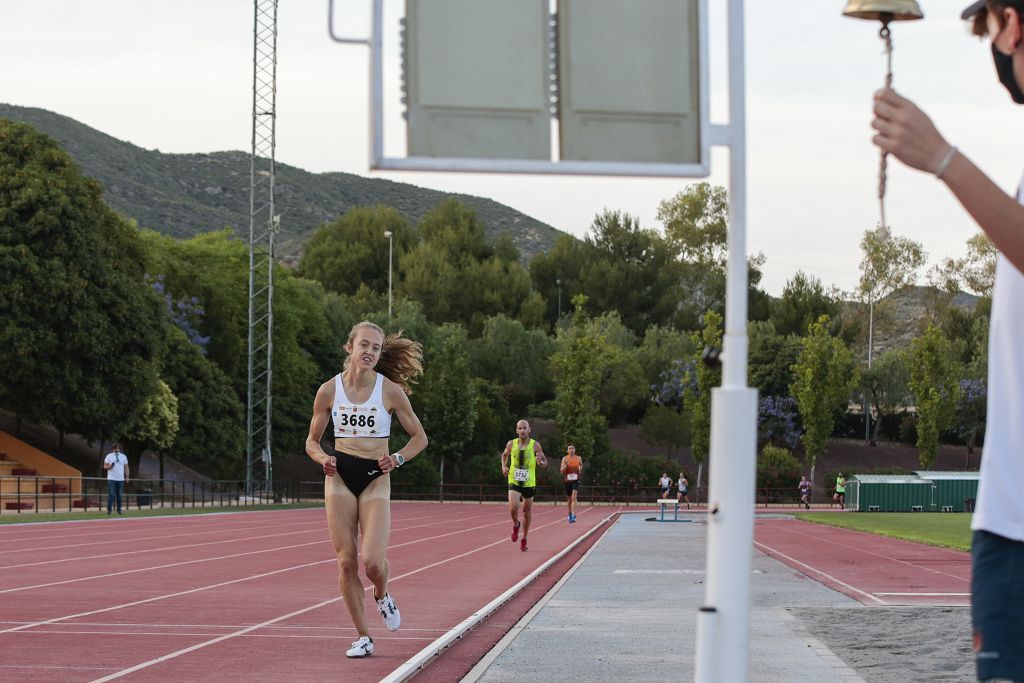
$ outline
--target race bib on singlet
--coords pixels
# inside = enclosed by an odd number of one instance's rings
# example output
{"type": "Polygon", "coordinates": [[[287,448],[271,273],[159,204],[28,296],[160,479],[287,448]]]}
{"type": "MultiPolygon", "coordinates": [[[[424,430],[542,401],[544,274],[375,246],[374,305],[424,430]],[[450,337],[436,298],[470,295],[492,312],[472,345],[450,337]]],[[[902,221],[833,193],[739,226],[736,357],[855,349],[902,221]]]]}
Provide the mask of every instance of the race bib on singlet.
{"type": "Polygon", "coordinates": [[[515,468],[513,471],[513,479],[518,482],[525,482],[529,480],[529,470],[527,469],[515,468]]]}
{"type": "Polygon", "coordinates": [[[578,479],[578,473],[568,473],[566,476],[567,481],[577,481],[578,479]]]}

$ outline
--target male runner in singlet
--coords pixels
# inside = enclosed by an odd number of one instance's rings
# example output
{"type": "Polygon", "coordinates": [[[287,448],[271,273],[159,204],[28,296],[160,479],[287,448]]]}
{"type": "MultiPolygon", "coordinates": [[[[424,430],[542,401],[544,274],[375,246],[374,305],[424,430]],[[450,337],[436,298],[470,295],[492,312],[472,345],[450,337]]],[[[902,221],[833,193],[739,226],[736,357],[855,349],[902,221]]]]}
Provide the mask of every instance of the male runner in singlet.
{"type": "Polygon", "coordinates": [[[574,444],[568,444],[567,449],[567,454],[562,459],[560,469],[564,481],[568,507],[568,520],[570,524],[575,523],[576,519],[575,511],[577,500],[577,494],[582,466],[582,459],[576,454],[576,450],[574,444]]]}
{"type": "Polygon", "coordinates": [[[532,501],[536,488],[536,466],[547,467],[547,461],[540,444],[529,437],[531,425],[525,420],[520,420],[516,427],[518,437],[508,442],[501,456],[502,474],[507,478],[509,507],[513,525],[511,539],[514,543],[519,537],[520,525],[522,529],[522,538],[520,544],[522,552],[527,550],[527,536],[531,520],[532,501]],[[519,519],[519,507],[521,503],[523,507],[523,521],[521,525],[519,519]]]}

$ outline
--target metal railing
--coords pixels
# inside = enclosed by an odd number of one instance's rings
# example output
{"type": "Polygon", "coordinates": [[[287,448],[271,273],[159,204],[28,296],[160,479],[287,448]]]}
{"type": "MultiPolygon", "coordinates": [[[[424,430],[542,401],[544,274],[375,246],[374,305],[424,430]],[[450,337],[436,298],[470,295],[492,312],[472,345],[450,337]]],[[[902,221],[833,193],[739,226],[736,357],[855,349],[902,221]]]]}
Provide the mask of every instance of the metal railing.
{"type": "MultiPolygon", "coordinates": [[[[246,506],[292,503],[323,498],[323,484],[317,481],[315,489],[304,485],[310,482],[275,482],[271,490],[247,492],[245,480],[190,481],[135,479],[128,481],[122,494],[123,509],[145,509],[246,506]],[[303,498],[304,489],[309,491],[309,497],[303,498]]],[[[22,513],[91,511],[107,509],[108,485],[106,478],[21,476],[0,476],[0,514],[18,514],[22,513]]]]}
{"type": "MultiPolygon", "coordinates": [[[[124,509],[165,509],[205,507],[237,507],[323,501],[323,481],[275,481],[271,490],[246,492],[246,480],[191,481],[136,479],[128,481],[121,498],[124,509]]],[[[108,486],[106,478],[21,476],[0,476],[0,515],[42,512],[103,511],[107,506],[108,486]]],[[[392,482],[392,498],[396,500],[466,503],[499,503],[507,501],[507,484],[466,484],[450,483],[428,486],[412,483],[392,482]]],[[[579,504],[651,507],[662,496],[660,487],[621,487],[598,485],[583,485],[578,489],[577,497],[579,504]]],[[[759,507],[798,507],[801,501],[797,489],[758,488],[755,492],[755,505],[759,507]]],[[[557,483],[538,486],[537,502],[565,502],[564,490],[557,483]]],[[[704,508],[707,503],[707,488],[689,490],[689,501],[692,509],[704,508]]],[[[818,508],[836,506],[830,495],[820,494],[811,498],[812,506],[818,508]]],[[[674,488],[669,498],[677,498],[674,488]]]]}

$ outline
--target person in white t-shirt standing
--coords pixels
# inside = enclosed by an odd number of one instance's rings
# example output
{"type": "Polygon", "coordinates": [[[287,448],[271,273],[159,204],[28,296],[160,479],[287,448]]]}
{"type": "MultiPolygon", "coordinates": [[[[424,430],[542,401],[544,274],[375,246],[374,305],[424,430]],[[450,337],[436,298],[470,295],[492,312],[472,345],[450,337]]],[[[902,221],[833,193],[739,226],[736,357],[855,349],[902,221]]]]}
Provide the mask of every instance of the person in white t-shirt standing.
{"type": "MultiPolygon", "coordinates": [[[[989,345],[987,420],[977,504],[972,520],[972,629],[978,679],[1024,680],[1024,621],[1020,617],[1020,597],[1024,591],[1024,498],[1019,491],[1024,477],[1024,423],[1018,410],[1024,400],[1024,249],[1024,184],[1018,191],[1016,199],[1006,194],[966,157],[944,139],[927,116],[916,105],[887,88],[875,94],[873,127],[877,132],[873,140],[878,147],[915,169],[930,172],[943,181],[999,251],[992,300],[989,345]]],[[[1024,0],[977,0],[965,9],[960,17],[971,22],[974,35],[988,38],[997,77],[1016,104],[1024,104],[1024,0]]],[[[1018,138],[1012,131],[1002,131],[999,138],[1009,144],[1018,138]]]]}
{"type": "Polygon", "coordinates": [[[107,515],[112,513],[115,497],[117,505],[117,513],[122,515],[122,499],[125,485],[129,478],[130,469],[128,463],[127,457],[120,449],[119,443],[115,442],[112,446],[113,450],[105,456],[103,466],[107,473],[108,488],[107,515]]]}

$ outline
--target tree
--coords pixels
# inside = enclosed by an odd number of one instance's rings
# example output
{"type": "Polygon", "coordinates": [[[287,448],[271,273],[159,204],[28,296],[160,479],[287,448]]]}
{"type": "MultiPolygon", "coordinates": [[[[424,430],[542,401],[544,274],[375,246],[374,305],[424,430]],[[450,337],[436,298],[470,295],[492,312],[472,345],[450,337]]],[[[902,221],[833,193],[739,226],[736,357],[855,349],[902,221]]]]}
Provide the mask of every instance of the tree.
{"type": "Polygon", "coordinates": [[[466,333],[461,326],[446,323],[438,331],[434,343],[426,350],[424,361],[425,370],[420,386],[413,397],[418,406],[417,411],[424,423],[430,426],[431,451],[438,454],[438,463],[443,473],[446,460],[454,465],[454,475],[457,482],[460,463],[469,455],[465,448],[472,436],[476,419],[476,398],[470,370],[466,333]]]}
{"type": "Polygon", "coordinates": [[[181,330],[168,327],[167,332],[167,350],[161,361],[161,377],[176,397],[179,429],[173,445],[161,448],[161,462],[165,451],[185,463],[216,478],[235,478],[242,472],[245,437],[245,405],[233,390],[231,381],[216,364],[201,354],[199,347],[192,343],[181,330]]]}
{"type": "Polygon", "coordinates": [[[917,443],[920,463],[923,469],[929,469],[934,462],[938,451],[939,433],[952,425],[956,405],[960,398],[959,380],[963,372],[956,361],[954,347],[939,329],[930,326],[926,332],[912,342],[910,357],[910,386],[914,393],[917,422],[917,443]]]}
{"type": "MultiPolygon", "coordinates": [[[[870,307],[870,314],[878,315],[884,312],[883,299],[904,287],[915,283],[918,272],[926,260],[926,253],[920,243],[905,237],[893,236],[887,226],[880,226],[876,229],[865,232],[860,244],[862,255],[860,266],[861,274],[857,291],[860,301],[870,307]]],[[[873,339],[869,339],[869,357],[873,351],[873,339]]],[[[869,328],[869,336],[874,332],[869,328]]]]}
{"type": "Polygon", "coordinates": [[[595,454],[595,446],[607,430],[607,423],[600,411],[600,395],[608,353],[607,345],[604,339],[586,334],[588,318],[584,310],[587,299],[584,295],[577,295],[572,301],[574,308],[572,327],[560,333],[556,341],[556,350],[551,359],[550,364],[555,384],[556,418],[563,440],[574,443],[579,453],[595,454]]]}
{"type": "Polygon", "coordinates": [[[875,415],[871,443],[877,443],[884,414],[894,414],[898,407],[907,405],[910,399],[909,380],[909,371],[904,351],[893,349],[885,353],[874,362],[871,368],[864,368],[860,374],[860,392],[868,398],[868,410],[873,409],[875,415]]]}
{"type": "Polygon", "coordinates": [[[959,259],[946,258],[936,270],[939,275],[938,279],[957,289],[964,289],[981,297],[991,298],[995,280],[995,273],[998,251],[986,235],[979,232],[967,240],[967,254],[959,259]]]}
{"type": "Polygon", "coordinates": [[[688,399],[691,443],[691,454],[698,465],[698,472],[696,484],[698,492],[701,486],[703,466],[710,453],[711,417],[711,391],[721,383],[721,369],[713,367],[703,361],[703,351],[708,348],[720,348],[722,343],[722,316],[714,311],[708,311],[703,315],[704,325],[703,331],[692,333],[694,346],[697,350],[691,367],[692,377],[683,377],[683,383],[691,388],[688,399]]]}
{"type": "Polygon", "coordinates": [[[671,367],[674,362],[691,358],[694,354],[693,341],[689,334],[677,330],[673,328],[656,325],[651,325],[645,332],[643,340],[640,346],[636,351],[647,385],[653,386],[659,383],[662,373],[671,367]]]}
{"type": "Polygon", "coordinates": [[[748,354],[748,380],[751,387],[757,388],[760,396],[787,396],[793,380],[791,368],[796,361],[801,348],[800,338],[794,335],[781,335],[776,332],[773,322],[751,321],[748,326],[749,349],[748,354]]]}
{"type": "Polygon", "coordinates": [[[798,271],[785,285],[781,297],[773,302],[771,309],[771,319],[778,334],[801,336],[806,333],[808,326],[817,320],[821,314],[827,315],[834,321],[839,313],[839,295],[834,291],[827,291],[821,281],[817,278],[798,271]]]}
{"type": "Polygon", "coordinates": [[[553,325],[557,322],[559,313],[566,315],[571,313],[571,298],[582,292],[581,275],[590,265],[590,261],[595,255],[592,248],[580,240],[570,235],[562,234],[557,237],[551,250],[537,254],[528,265],[532,287],[543,296],[547,303],[545,319],[553,325]]]}
{"type": "Polygon", "coordinates": [[[964,441],[967,448],[965,459],[965,467],[969,467],[969,459],[980,441],[984,438],[984,432],[987,420],[987,383],[985,379],[962,379],[960,383],[960,399],[955,411],[957,432],[964,441]]]}
{"type": "Polygon", "coordinates": [[[657,219],[664,224],[666,238],[682,259],[724,271],[727,254],[728,216],[728,195],[725,188],[705,182],[699,182],[658,205],[657,219]]]}
{"type": "Polygon", "coordinates": [[[145,259],[135,227],[104,205],[99,184],[85,176],[52,139],[28,126],[0,119],[0,292],[0,346],[7,357],[0,379],[0,405],[29,421],[54,424],[61,432],[75,432],[91,439],[109,438],[134,420],[141,404],[157,390],[156,360],[160,352],[161,301],[144,282],[145,259]]]}
{"type": "MultiPolygon", "coordinates": [[[[389,264],[389,246],[393,247],[394,265],[400,264],[400,256],[413,248],[419,239],[408,220],[394,208],[383,206],[353,208],[332,222],[324,225],[313,233],[306,244],[297,269],[299,275],[319,282],[325,290],[345,294],[353,294],[363,283],[373,291],[386,294],[388,286],[389,264]],[[389,240],[385,235],[389,230],[392,234],[393,244],[389,245],[389,240]]],[[[396,289],[401,274],[392,284],[396,289]]]]}
{"type": "Polygon", "coordinates": [[[452,199],[444,202],[424,216],[419,226],[423,241],[401,257],[401,269],[404,275],[401,294],[419,302],[429,319],[439,322],[456,322],[465,325],[473,337],[480,333],[486,316],[501,313],[514,318],[522,314],[529,320],[536,319],[536,301],[527,303],[530,296],[530,278],[518,260],[505,258],[511,254],[506,247],[497,252],[485,243],[484,228],[473,210],[452,199]]]}
{"type": "MultiPolygon", "coordinates": [[[[143,452],[149,448],[161,452],[171,447],[179,431],[178,401],[165,381],[159,380],[156,385],[155,392],[145,400],[130,422],[123,431],[122,439],[126,444],[128,454],[133,458],[130,467],[133,472],[139,472],[139,465],[143,452]]],[[[161,476],[163,462],[161,457],[161,476]]]]}
{"type": "Polygon", "coordinates": [[[537,402],[545,395],[550,396],[552,389],[551,379],[548,372],[548,361],[554,349],[554,343],[543,331],[536,329],[527,330],[520,322],[500,314],[486,319],[481,337],[469,342],[470,364],[473,376],[489,380],[502,388],[503,395],[515,414],[525,414],[527,405],[537,402]]]}
{"type": "MultiPolygon", "coordinates": [[[[659,205],[657,219],[664,224],[665,239],[672,255],[679,263],[678,294],[675,299],[676,307],[672,320],[679,329],[690,329],[701,324],[703,314],[709,310],[723,311],[725,295],[726,263],[728,252],[728,194],[725,188],[700,181],[659,205]]],[[[762,319],[768,312],[767,295],[757,287],[761,277],[760,268],[764,262],[763,255],[758,254],[748,258],[748,306],[751,319],[762,319]]]]}
{"type": "Polygon", "coordinates": [[[795,448],[801,435],[796,425],[797,408],[795,399],[790,396],[763,396],[758,399],[758,442],[780,447],[795,448]]]}
{"type": "Polygon", "coordinates": [[[678,449],[686,445],[688,429],[686,417],[669,406],[651,405],[641,421],[640,428],[641,438],[650,445],[665,447],[668,451],[669,457],[673,458],[678,449]]]}
{"type": "Polygon", "coordinates": [[[590,307],[597,313],[616,312],[625,325],[636,334],[642,333],[649,325],[666,320],[673,314],[680,296],[678,266],[666,241],[653,230],[641,228],[637,218],[621,212],[607,210],[595,217],[585,241],[589,254],[588,263],[579,276],[582,291],[587,293],[590,307]]]}
{"type": "Polygon", "coordinates": [[[807,336],[802,339],[802,347],[796,363],[792,367],[794,381],[790,388],[792,395],[796,400],[804,429],[802,442],[813,482],[816,459],[825,452],[825,444],[833,429],[835,412],[844,408],[857,379],[850,352],[840,339],[831,336],[828,331],[829,319],[827,315],[823,315],[809,327],[807,336]]]}
{"type": "MultiPolygon", "coordinates": [[[[235,394],[244,405],[247,396],[248,278],[248,246],[227,231],[208,233],[181,242],[148,231],[143,233],[151,274],[161,277],[173,300],[195,300],[205,313],[197,323],[200,334],[210,339],[206,345],[207,355],[231,381],[235,394]]],[[[319,284],[295,276],[290,269],[276,264],[274,272],[273,400],[272,447],[275,454],[299,454],[307,432],[310,406],[317,387],[324,378],[338,372],[341,355],[339,349],[350,329],[331,327],[342,318],[326,316],[326,304],[339,301],[328,297],[319,284]]],[[[376,322],[387,324],[386,310],[376,322]]]]}

